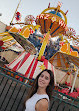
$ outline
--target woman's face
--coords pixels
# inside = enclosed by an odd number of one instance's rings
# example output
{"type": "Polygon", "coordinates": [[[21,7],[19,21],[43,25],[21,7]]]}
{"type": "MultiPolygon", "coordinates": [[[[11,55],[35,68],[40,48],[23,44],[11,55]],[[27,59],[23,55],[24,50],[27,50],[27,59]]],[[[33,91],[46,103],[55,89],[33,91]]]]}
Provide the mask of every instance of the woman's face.
{"type": "Polygon", "coordinates": [[[50,80],[50,74],[46,71],[44,71],[40,76],[38,80],[38,86],[46,89],[46,88],[49,84],[50,80]]]}

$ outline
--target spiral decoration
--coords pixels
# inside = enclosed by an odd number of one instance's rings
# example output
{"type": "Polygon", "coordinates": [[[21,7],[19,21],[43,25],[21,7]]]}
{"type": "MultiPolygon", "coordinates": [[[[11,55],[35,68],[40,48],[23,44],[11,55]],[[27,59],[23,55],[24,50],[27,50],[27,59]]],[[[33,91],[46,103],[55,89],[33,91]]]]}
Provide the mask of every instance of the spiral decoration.
{"type": "Polygon", "coordinates": [[[67,32],[66,30],[66,34],[69,36],[75,36],[76,32],[73,28],[69,27],[68,30],[67,32]]]}
{"type": "Polygon", "coordinates": [[[30,25],[34,22],[32,21],[35,21],[35,19],[33,15],[27,15],[25,18],[25,24],[30,25]]]}
{"type": "Polygon", "coordinates": [[[72,39],[73,45],[74,45],[78,46],[79,44],[79,35],[76,35],[76,31],[72,28],[70,27],[69,26],[68,31],[67,30],[65,34],[68,38],[69,40],[70,38],[70,42],[72,39]]]}

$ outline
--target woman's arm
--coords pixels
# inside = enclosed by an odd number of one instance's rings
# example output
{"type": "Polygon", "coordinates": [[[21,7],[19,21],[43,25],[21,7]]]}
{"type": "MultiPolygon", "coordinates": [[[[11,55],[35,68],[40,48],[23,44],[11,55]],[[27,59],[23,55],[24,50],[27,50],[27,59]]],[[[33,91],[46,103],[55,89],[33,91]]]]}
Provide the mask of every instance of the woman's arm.
{"type": "Polygon", "coordinates": [[[42,99],[38,102],[37,103],[35,106],[36,111],[47,111],[48,109],[48,100],[46,99],[42,99]]]}

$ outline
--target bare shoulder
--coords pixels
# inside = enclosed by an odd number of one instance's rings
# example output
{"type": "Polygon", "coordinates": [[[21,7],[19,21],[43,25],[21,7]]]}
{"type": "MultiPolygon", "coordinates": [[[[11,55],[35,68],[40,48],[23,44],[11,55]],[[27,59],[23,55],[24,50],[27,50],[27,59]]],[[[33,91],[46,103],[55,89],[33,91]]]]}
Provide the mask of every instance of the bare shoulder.
{"type": "Polygon", "coordinates": [[[47,111],[48,107],[48,100],[46,99],[42,99],[38,102],[37,103],[35,106],[36,111],[47,111]]]}

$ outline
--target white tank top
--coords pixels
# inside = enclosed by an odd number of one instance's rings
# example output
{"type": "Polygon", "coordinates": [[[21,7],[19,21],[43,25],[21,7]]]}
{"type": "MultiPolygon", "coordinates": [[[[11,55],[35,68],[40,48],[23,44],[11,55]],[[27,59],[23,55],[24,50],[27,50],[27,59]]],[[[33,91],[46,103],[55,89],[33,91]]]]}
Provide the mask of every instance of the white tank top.
{"type": "Polygon", "coordinates": [[[41,94],[43,95],[35,93],[31,98],[26,101],[26,104],[25,102],[26,107],[25,111],[35,111],[35,106],[38,101],[44,98],[46,98],[49,102],[49,98],[47,94],[41,94]]]}

